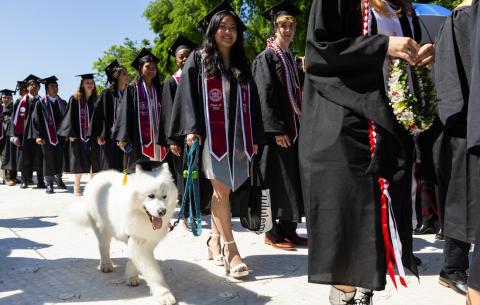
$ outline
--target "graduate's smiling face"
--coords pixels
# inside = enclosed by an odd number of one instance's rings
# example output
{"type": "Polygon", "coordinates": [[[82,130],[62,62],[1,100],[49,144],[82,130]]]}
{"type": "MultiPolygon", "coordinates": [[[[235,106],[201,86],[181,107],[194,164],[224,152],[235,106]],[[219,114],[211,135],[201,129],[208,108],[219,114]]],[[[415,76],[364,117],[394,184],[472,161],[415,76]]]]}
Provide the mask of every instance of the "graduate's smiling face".
{"type": "Polygon", "coordinates": [[[2,95],[2,99],[1,100],[3,105],[7,106],[8,105],[13,101],[13,97],[8,95],[2,95]]]}
{"type": "Polygon", "coordinates": [[[32,95],[33,96],[37,96],[40,88],[39,84],[38,84],[35,82],[30,82],[27,87],[28,93],[32,95]]]}
{"type": "Polygon", "coordinates": [[[82,83],[82,85],[85,91],[86,92],[91,94],[95,88],[95,83],[93,79],[84,79],[82,83]]]}
{"type": "Polygon", "coordinates": [[[145,62],[141,67],[140,71],[141,75],[144,80],[153,80],[157,74],[157,67],[156,63],[152,61],[147,61],[149,62],[145,62]]]}
{"type": "Polygon", "coordinates": [[[118,77],[118,82],[119,86],[124,86],[128,84],[130,79],[129,76],[128,72],[124,69],[122,69],[118,77]]]}
{"type": "Polygon", "coordinates": [[[275,31],[275,35],[276,39],[283,41],[285,43],[289,44],[293,41],[296,29],[296,22],[294,17],[288,16],[282,16],[277,18],[276,22],[275,31]]]}
{"type": "Polygon", "coordinates": [[[215,41],[217,45],[220,49],[225,48],[230,49],[235,43],[237,39],[237,25],[233,17],[229,13],[223,17],[217,30],[215,34],[215,41]]]}
{"type": "Polygon", "coordinates": [[[181,69],[183,69],[184,66],[188,57],[191,52],[189,49],[186,48],[178,50],[175,55],[176,59],[176,62],[177,66],[181,69]]]}

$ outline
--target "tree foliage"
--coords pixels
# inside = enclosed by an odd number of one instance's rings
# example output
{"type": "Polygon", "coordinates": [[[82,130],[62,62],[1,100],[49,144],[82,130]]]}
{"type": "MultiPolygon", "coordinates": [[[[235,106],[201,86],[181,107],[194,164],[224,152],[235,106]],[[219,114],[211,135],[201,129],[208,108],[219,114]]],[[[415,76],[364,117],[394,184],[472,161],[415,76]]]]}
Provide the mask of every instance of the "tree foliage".
{"type": "MultiPolygon", "coordinates": [[[[180,34],[198,43],[202,41],[203,33],[198,27],[198,21],[221,0],[153,0],[145,9],[144,16],[149,22],[150,28],[156,35],[154,41],[143,40],[138,42],[126,38],[122,45],[114,45],[101,56],[98,60],[93,63],[93,67],[100,73],[99,80],[104,80],[103,71],[106,66],[116,58],[127,68],[132,78],[136,72],[130,65],[138,51],[143,47],[152,48],[152,52],[160,58],[159,70],[163,79],[169,76],[175,69],[174,58],[168,55],[168,50],[170,46],[180,34]]],[[[260,14],[280,0],[231,0],[235,10],[246,24],[248,29],[244,36],[247,54],[251,60],[265,48],[265,42],[270,34],[270,22],[260,14]]],[[[296,55],[302,55],[304,51],[307,24],[310,7],[313,0],[296,0],[295,3],[303,13],[297,19],[298,23],[296,37],[291,46],[292,52],[296,55]]],[[[436,0],[435,3],[452,9],[459,4],[462,0],[436,0]]],[[[421,0],[417,2],[430,2],[421,0]]]]}

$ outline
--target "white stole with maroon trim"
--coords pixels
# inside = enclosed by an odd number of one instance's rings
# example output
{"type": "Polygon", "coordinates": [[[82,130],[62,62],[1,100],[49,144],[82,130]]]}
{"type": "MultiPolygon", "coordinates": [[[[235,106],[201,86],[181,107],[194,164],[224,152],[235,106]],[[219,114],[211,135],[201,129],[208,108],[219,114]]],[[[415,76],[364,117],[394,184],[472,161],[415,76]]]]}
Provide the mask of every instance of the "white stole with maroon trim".
{"type": "Polygon", "coordinates": [[[182,70],[180,69],[176,71],[172,76],[175,80],[177,85],[179,84],[181,77],[182,70]]]}

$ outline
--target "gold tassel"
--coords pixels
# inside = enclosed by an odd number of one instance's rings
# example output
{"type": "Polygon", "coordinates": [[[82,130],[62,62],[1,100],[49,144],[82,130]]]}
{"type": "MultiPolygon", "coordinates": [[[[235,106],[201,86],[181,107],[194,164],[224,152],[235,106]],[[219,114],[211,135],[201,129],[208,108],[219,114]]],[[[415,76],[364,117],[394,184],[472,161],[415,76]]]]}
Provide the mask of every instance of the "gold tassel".
{"type": "Polygon", "coordinates": [[[123,179],[123,185],[126,185],[127,183],[127,170],[124,170],[123,173],[124,174],[123,179]]]}

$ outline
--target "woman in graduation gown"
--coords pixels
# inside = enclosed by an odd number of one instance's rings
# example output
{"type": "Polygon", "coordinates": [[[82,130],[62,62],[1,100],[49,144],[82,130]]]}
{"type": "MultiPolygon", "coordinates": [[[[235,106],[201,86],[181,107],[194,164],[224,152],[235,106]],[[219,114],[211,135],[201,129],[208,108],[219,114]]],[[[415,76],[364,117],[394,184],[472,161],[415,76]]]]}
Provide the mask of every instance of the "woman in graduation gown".
{"type": "Polygon", "coordinates": [[[81,196],[82,194],[80,187],[81,177],[83,173],[95,173],[99,171],[98,154],[98,144],[89,140],[88,133],[89,126],[93,112],[94,104],[97,99],[97,92],[93,74],[78,75],[82,78],[76,93],[70,98],[66,112],[58,131],[58,135],[69,139],[69,162],[68,167],[71,173],[75,173],[74,191],[74,195],[81,196]]]}
{"type": "Polygon", "coordinates": [[[411,64],[432,65],[434,51],[431,44],[421,47],[414,41],[420,41],[420,28],[410,1],[376,1],[319,0],[313,2],[308,26],[306,54],[306,72],[299,147],[300,166],[309,241],[309,282],[332,285],[330,295],[330,304],[355,304],[356,287],[366,288],[366,292],[360,295],[360,304],[370,304],[372,296],[371,290],[381,290],[385,288],[387,266],[391,271],[390,276],[393,280],[393,257],[387,254],[392,248],[388,243],[393,232],[384,235],[382,228],[386,226],[381,207],[388,199],[381,195],[379,183],[381,177],[389,181],[389,191],[399,234],[403,255],[397,258],[397,267],[404,266],[416,275],[417,271],[412,252],[412,227],[411,176],[413,148],[412,136],[396,121],[385,93],[385,78],[390,76],[383,71],[388,58],[402,58],[411,64]]]}
{"type": "Polygon", "coordinates": [[[136,161],[140,159],[149,159],[159,161],[163,161],[166,155],[166,150],[156,143],[161,125],[160,120],[161,103],[162,91],[161,84],[158,78],[158,70],[157,65],[159,61],[150,51],[144,48],[140,52],[132,63],[132,66],[138,71],[138,75],[133,82],[127,88],[119,107],[116,119],[114,125],[112,138],[118,141],[120,148],[127,153],[126,169],[131,168],[136,161]]]}
{"type": "Polygon", "coordinates": [[[297,246],[307,246],[307,239],[298,236],[296,232],[297,224],[301,222],[301,218],[304,213],[301,191],[299,167],[298,162],[298,132],[300,128],[299,122],[301,111],[302,88],[299,77],[297,65],[288,47],[294,38],[296,26],[295,16],[301,12],[288,1],[282,1],[263,14],[268,19],[272,18],[274,37],[267,39],[267,48],[257,56],[252,65],[253,73],[258,89],[262,110],[263,124],[269,144],[264,147],[261,159],[265,180],[270,192],[274,222],[272,230],[265,234],[265,243],[280,249],[291,250],[297,246]],[[278,224],[275,219],[279,219],[278,224]]]}
{"type": "Polygon", "coordinates": [[[200,166],[213,187],[211,210],[212,218],[212,231],[207,243],[210,252],[214,254],[216,264],[220,265],[223,253],[225,267],[233,277],[243,277],[249,274],[248,267],[243,263],[233,237],[231,222],[231,212],[229,198],[231,192],[235,192],[249,177],[249,163],[259,144],[263,143],[264,137],[258,96],[243,47],[243,37],[244,25],[225,0],[204,18],[204,25],[208,25],[201,49],[192,53],[182,71],[182,78],[176,94],[171,120],[170,137],[177,140],[185,137],[189,146],[198,138],[202,144],[200,166]],[[220,234],[224,242],[224,247],[220,248],[220,234]]]}
{"type": "Polygon", "coordinates": [[[116,116],[117,110],[122,99],[129,81],[129,76],[127,71],[124,67],[120,66],[116,59],[111,64],[106,67],[105,70],[110,86],[101,93],[94,106],[91,122],[88,133],[90,138],[97,142],[99,146],[99,164],[101,170],[106,170],[113,169],[119,171],[123,171],[123,152],[118,146],[115,139],[112,136],[112,131],[116,116]]]}

